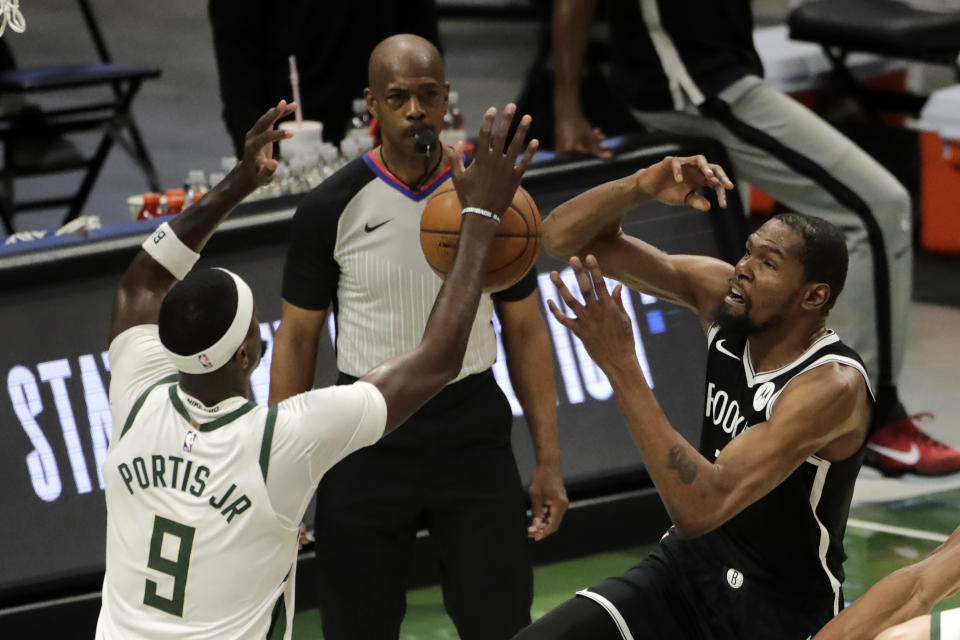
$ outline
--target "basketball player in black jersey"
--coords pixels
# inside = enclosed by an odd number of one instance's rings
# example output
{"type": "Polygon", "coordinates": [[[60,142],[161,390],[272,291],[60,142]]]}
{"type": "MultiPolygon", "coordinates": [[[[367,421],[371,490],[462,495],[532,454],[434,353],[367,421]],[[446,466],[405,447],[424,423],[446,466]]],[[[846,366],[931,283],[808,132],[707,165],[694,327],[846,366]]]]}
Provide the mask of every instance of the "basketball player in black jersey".
{"type": "Polygon", "coordinates": [[[553,280],[575,317],[567,317],[551,302],[551,310],[562,324],[574,331],[609,378],[638,449],[674,524],[653,554],[626,573],[581,592],[518,635],[522,640],[581,638],[588,640],[658,638],[807,640],[842,608],[842,540],[853,488],[872,423],[874,401],[862,360],[825,326],[828,313],[843,287],[847,266],[846,244],[840,231],[821,219],[791,213],[773,218],[748,237],[745,254],[735,266],[704,256],[668,255],[621,230],[623,215],[650,198],[707,209],[711,206],[696,188],[713,187],[722,206],[731,183],[721,168],[700,157],[666,159],[631,176],[595,187],[560,206],[544,221],[544,244],[552,254],[570,257],[585,303],[578,302],[554,272],[553,280]],[[645,381],[632,347],[631,323],[619,303],[618,291],[608,294],[601,275],[612,277],[635,289],[687,306],[697,313],[708,336],[705,414],[699,450],[690,445],[669,423],[645,381]]]}

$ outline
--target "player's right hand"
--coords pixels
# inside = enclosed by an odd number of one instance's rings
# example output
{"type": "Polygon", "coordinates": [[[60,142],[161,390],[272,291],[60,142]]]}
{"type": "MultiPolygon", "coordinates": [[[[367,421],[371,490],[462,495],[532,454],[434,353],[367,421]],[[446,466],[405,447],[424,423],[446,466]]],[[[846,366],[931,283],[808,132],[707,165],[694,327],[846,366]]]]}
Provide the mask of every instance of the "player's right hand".
{"type": "Polygon", "coordinates": [[[567,116],[558,116],[556,120],[556,152],[558,156],[565,157],[584,155],[589,155],[605,159],[610,158],[613,154],[603,142],[605,136],[601,129],[592,126],[586,118],[579,114],[567,116]]]}
{"type": "Polygon", "coordinates": [[[491,136],[498,111],[491,106],[484,115],[478,137],[474,159],[469,167],[464,166],[462,153],[463,143],[459,142],[455,148],[444,147],[444,152],[452,170],[452,180],[462,207],[476,207],[490,211],[501,216],[512,201],[522,177],[539,145],[536,139],[530,141],[524,151],[524,141],[532,119],[528,114],[523,116],[511,141],[507,145],[507,135],[516,111],[515,104],[509,104],[505,107],[495,135],[491,136]],[[524,156],[516,162],[522,150],[524,156]]]}
{"type": "Polygon", "coordinates": [[[721,207],[725,208],[727,204],[726,191],[735,187],[720,165],[708,163],[703,155],[684,157],[666,157],[658,163],[639,171],[635,175],[637,188],[656,199],[667,204],[690,206],[702,211],[708,211],[711,205],[708,199],[696,192],[698,188],[706,187],[713,190],[721,207]]]}

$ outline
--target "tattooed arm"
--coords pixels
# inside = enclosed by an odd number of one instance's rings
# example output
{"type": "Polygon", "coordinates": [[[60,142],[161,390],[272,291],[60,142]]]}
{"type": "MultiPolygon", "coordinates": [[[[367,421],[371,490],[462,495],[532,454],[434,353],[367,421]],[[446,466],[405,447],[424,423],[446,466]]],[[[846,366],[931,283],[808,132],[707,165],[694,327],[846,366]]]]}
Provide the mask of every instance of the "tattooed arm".
{"type": "Polygon", "coordinates": [[[571,259],[586,305],[576,301],[554,272],[553,281],[576,317],[567,317],[550,301],[551,312],[583,341],[592,358],[607,374],[640,455],[679,533],[688,536],[702,535],[718,527],[774,489],[807,458],[815,454],[827,460],[843,460],[857,451],[865,439],[871,410],[864,381],[855,369],[833,363],[824,365],[797,376],[781,393],[768,421],[754,425],[732,440],[712,462],[703,456],[672,427],[645,380],[634,350],[631,322],[620,304],[619,285],[612,295],[606,292],[596,260],[588,255],[587,266],[598,286],[594,287],[578,259],[571,259]]]}

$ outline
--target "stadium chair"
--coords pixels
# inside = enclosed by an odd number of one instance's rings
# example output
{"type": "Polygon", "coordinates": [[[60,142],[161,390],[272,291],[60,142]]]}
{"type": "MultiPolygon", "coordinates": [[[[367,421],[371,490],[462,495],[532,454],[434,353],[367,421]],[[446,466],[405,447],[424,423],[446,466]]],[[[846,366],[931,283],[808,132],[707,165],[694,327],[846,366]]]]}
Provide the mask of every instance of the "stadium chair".
{"type": "Polygon", "coordinates": [[[916,115],[927,98],[904,92],[893,92],[868,89],[859,84],[844,64],[850,52],[862,52],[950,66],[960,83],[960,11],[938,12],[919,9],[898,0],[816,0],[797,7],[789,14],[788,21],[791,39],[819,43],[833,66],[834,80],[838,88],[854,97],[865,112],[875,115],[878,110],[889,110],[916,115]]]}
{"type": "Polygon", "coordinates": [[[78,0],[101,61],[89,64],[66,64],[21,68],[0,73],[0,93],[9,94],[61,93],[56,108],[33,108],[29,125],[25,125],[23,114],[0,116],[0,140],[4,147],[4,163],[0,175],[0,216],[7,233],[13,233],[15,216],[19,211],[68,207],[64,222],[75,219],[82,209],[114,143],[120,144],[143,173],[150,188],[159,190],[155,168],[145,147],[130,109],[143,81],[160,77],[160,69],[113,63],[87,0],[78,0]],[[16,179],[79,171],[84,173],[76,191],[71,195],[24,201],[16,201],[14,183],[16,179]],[[38,139],[59,137],[82,132],[100,132],[101,136],[93,154],[85,158],[75,153],[46,158],[29,152],[38,139]],[[103,88],[107,97],[91,96],[90,88],[103,88]]]}

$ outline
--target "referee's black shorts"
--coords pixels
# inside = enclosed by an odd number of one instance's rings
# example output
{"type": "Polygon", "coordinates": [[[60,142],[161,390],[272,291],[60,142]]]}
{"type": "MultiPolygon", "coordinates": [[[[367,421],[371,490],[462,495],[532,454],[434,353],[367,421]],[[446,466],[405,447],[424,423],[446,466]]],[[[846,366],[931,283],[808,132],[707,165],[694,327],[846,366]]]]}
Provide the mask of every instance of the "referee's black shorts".
{"type": "Polygon", "coordinates": [[[406,588],[418,530],[427,529],[441,564],[441,583],[445,607],[463,640],[507,640],[529,623],[532,598],[532,573],[527,546],[525,496],[511,446],[512,412],[491,371],[486,370],[449,386],[404,424],[372,446],[356,451],[329,470],[317,491],[316,536],[319,582],[319,599],[324,636],[328,640],[396,640],[406,607],[406,588]]]}

